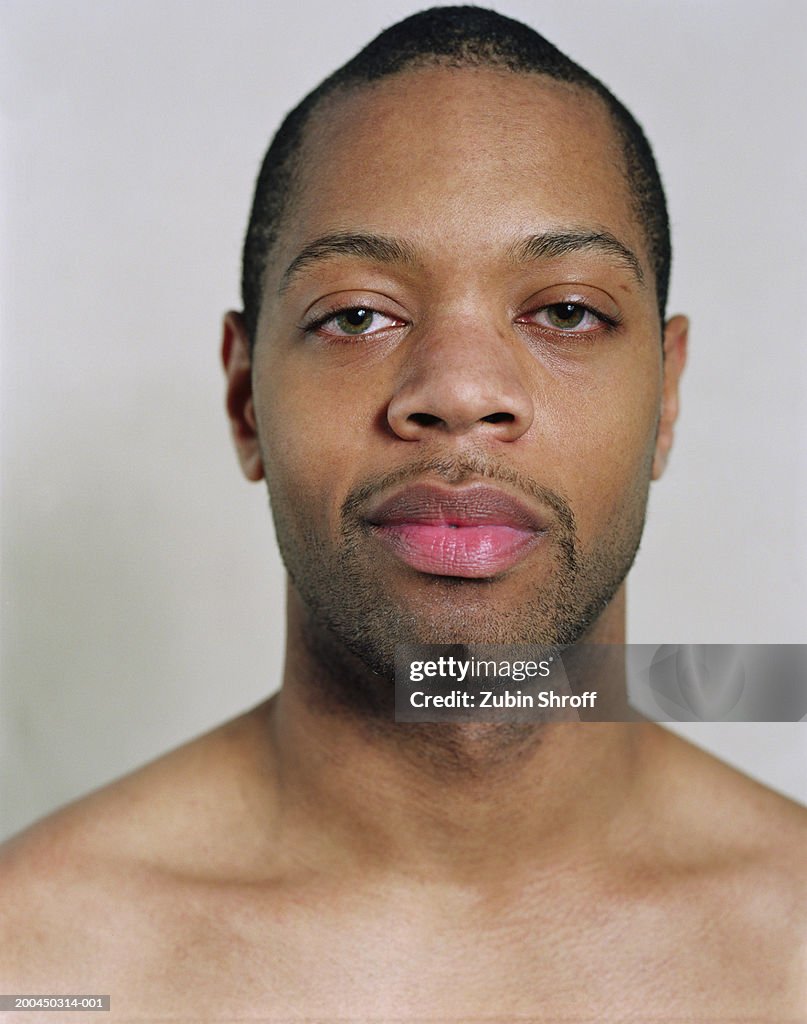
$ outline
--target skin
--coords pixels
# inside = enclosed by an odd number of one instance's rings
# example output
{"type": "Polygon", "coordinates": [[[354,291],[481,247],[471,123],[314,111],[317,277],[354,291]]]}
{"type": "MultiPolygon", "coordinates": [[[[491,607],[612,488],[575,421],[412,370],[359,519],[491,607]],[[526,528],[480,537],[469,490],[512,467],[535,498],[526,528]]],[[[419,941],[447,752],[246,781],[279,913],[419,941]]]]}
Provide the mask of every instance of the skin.
{"type": "Polygon", "coordinates": [[[625,573],[642,528],[648,485],[662,473],[671,447],[686,346],[686,320],[676,316],[661,330],[642,232],[630,207],[608,118],[595,98],[542,79],[487,71],[413,71],[327,103],[310,128],[302,177],[269,267],[253,357],[238,313],[225,319],[223,350],[230,421],[242,468],[250,480],[268,479],[281,549],[290,571],[287,654],[282,692],[262,706],[34,827],[5,848],[2,991],[111,992],[117,1018],[422,1020],[681,1019],[796,1021],[805,1013],[805,812],[650,723],[557,723],[519,732],[471,726],[398,730],[379,712],[389,636],[517,638],[536,621],[547,636],[566,613],[598,641],[625,641],[625,573]],[[484,475],[507,492],[536,502],[534,486],[560,496],[573,514],[576,552],[584,571],[569,582],[558,532],[492,581],[448,581],[413,572],[363,534],[346,543],[344,510],[358,490],[380,487],[390,474],[455,483],[484,475]],[[607,231],[637,255],[644,281],[601,251],[514,264],[506,253],[519,237],[569,227],[607,231]],[[407,241],[418,258],[404,267],[345,255],[307,265],[282,289],[283,273],[307,242],[333,231],[371,232],[407,241]],[[309,315],[328,312],[331,302],[378,307],[389,317],[378,334],[348,342],[299,328],[309,315]],[[622,325],[575,336],[536,325],[535,311],[562,300],[606,305],[622,325]],[[595,594],[609,598],[592,622],[586,618],[595,594]]]}

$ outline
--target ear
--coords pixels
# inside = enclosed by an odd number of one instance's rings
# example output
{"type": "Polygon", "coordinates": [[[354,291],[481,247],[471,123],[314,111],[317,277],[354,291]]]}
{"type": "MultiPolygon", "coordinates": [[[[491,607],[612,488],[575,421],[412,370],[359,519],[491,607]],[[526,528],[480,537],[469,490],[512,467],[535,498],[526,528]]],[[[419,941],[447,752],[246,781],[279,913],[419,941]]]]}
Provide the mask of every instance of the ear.
{"type": "Polygon", "coordinates": [[[689,321],[685,316],[676,315],[665,324],[663,346],[663,384],[661,406],[652,471],[652,480],[658,480],[664,471],[673,442],[674,427],[679,411],[679,382],[686,362],[689,321]]]}
{"type": "Polygon", "coordinates": [[[225,315],[223,323],[223,336],[221,354],[227,381],[226,392],[226,407],[239,460],[244,475],[251,481],[260,481],[264,475],[258,437],[252,390],[251,356],[247,332],[241,314],[231,311],[225,315]]]}

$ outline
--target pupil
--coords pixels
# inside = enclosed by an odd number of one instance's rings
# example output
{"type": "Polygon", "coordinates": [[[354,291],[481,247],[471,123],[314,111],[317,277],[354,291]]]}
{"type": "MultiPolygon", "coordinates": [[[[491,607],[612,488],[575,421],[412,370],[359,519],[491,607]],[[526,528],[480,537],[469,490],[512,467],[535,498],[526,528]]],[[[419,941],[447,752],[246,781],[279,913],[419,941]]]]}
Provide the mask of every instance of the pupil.
{"type": "Polygon", "coordinates": [[[347,311],[344,315],[344,318],[351,327],[360,327],[365,325],[367,320],[370,315],[369,311],[363,308],[358,308],[347,311]]]}

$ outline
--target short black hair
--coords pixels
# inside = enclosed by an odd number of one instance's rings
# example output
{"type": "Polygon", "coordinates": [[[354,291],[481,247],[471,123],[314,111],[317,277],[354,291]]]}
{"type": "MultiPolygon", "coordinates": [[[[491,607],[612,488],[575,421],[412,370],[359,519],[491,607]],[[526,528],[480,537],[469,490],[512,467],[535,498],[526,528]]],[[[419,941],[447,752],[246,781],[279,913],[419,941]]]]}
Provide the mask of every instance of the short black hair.
{"type": "Polygon", "coordinates": [[[411,16],[385,30],[356,55],[313,90],[285,118],[266,153],[257,181],[243,252],[242,291],[245,324],[251,346],[254,342],[265,270],[296,172],[304,130],[312,113],[323,99],[338,89],[356,88],[408,69],[438,66],[458,68],[486,67],[541,75],[589,90],[605,101],[623,149],[626,179],[636,214],[643,227],[648,251],[654,269],[660,319],[664,320],[669,280],[671,253],[668,217],[663,187],[651,148],[638,122],[601,82],[530,27],[491,10],[470,6],[434,8],[411,16]]]}

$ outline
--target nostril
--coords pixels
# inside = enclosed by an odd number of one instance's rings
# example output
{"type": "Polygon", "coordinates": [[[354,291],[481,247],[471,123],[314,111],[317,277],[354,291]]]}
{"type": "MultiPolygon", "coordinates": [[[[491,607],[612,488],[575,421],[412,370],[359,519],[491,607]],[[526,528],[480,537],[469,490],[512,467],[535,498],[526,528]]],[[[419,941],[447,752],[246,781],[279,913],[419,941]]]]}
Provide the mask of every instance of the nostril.
{"type": "Polygon", "coordinates": [[[441,422],[440,418],[434,415],[425,413],[414,413],[407,416],[408,420],[412,421],[420,426],[432,426],[441,422]]]}
{"type": "Polygon", "coordinates": [[[506,423],[511,423],[515,421],[515,416],[512,414],[504,412],[499,412],[482,417],[482,421],[493,424],[506,423]]]}

